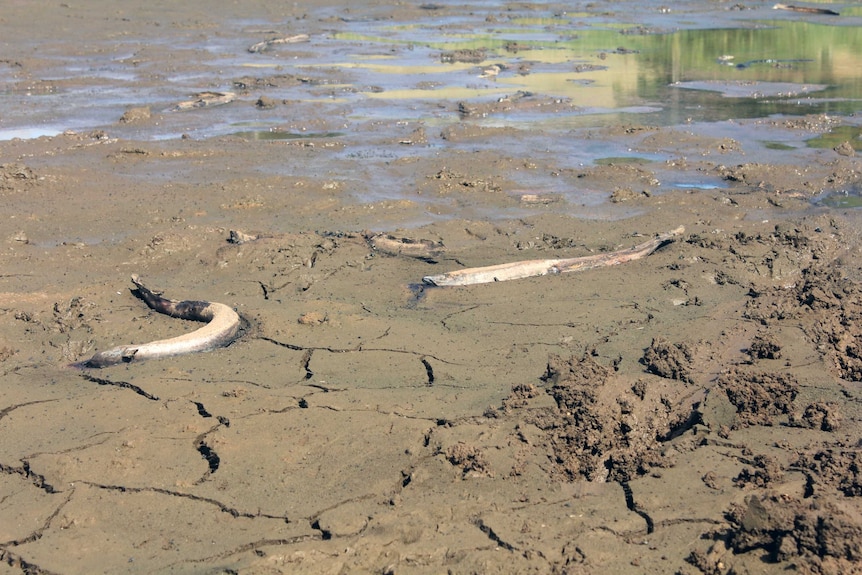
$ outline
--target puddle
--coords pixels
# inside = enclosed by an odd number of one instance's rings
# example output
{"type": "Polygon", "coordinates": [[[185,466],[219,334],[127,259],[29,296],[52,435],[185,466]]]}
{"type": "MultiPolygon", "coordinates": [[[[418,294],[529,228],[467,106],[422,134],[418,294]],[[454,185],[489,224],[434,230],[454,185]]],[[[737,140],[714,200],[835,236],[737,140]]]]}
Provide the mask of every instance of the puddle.
{"type": "Polygon", "coordinates": [[[846,142],[850,142],[853,147],[857,149],[862,149],[862,126],[839,126],[826,133],[810,139],[806,141],[806,145],[811,148],[824,149],[822,148],[832,149],[846,142]]]}
{"type": "Polygon", "coordinates": [[[756,82],[741,80],[734,81],[704,81],[682,82],[674,84],[676,88],[717,92],[728,98],[747,98],[751,99],[774,98],[795,98],[806,97],[811,93],[825,90],[830,86],[823,84],[796,84],[788,82],[756,82]]]}
{"type": "Polygon", "coordinates": [[[277,140],[289,140],[319,138],[331,138],[343,136],[345,134],[338,132],[312,133],[298,133],[269,129],[271,130],[250,130],[233,132],[230,135],[250,140],[262,140],[266,141],[277,140]]]}
{"type": "Polygon", "coordinates": [[[862,196],[856,195],[836,195],[838,194],[829,196],[818,202],[821,205],[837,209],[858,208],[862,207],[862,196]]]}
{"type": "Polygon", "coordinates": [[[862,208],[862,189],[858,184],[849,189],[832,192],[822,195],[814,200],[815,205],[837,209],[849,209],[862,208]]]}
{"type": "Polygon", "coordinates": [[[763,141],[762,143],[764,147],[771,150],[780,151],[786,151],[798,149],[796,147],[782,142],[770,141],[763,141]]]}
{"type": "Polygon", "coordinates": [[[670,186],[681,189],[706,190],[724,189],[727,187],[718,184],[712,183],[701,183],[682,182],[678,183],[671,183],[670,186]]]}
{"type": "Polygon", "coordinates": [[[45,126],[39,127],[31,127],[15,128],[4,130],[0,130],[0,140],[23,139],[33,139],[41,137],[59,135],[63,130],[57,127],[45,126]]]}
{"type": "Polygon", "coordinates": [[[593,162],[597,165],[617,165],[622,164],[637,165],[648,164],[654,161],[654,159],[649,159],[644,157],[630,156],[617,156],[613,157],[596,158],[593,162]]]}

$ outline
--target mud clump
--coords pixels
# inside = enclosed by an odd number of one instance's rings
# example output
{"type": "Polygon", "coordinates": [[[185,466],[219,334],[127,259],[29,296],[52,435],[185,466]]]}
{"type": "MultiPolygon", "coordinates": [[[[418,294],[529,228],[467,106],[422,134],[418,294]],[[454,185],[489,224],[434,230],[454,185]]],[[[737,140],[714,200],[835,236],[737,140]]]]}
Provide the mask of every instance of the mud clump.
{"type": "Polygon", "coordinates": [[[801,427],[830,432],[837,431],[841,424],[843,417],[837,405],[832,403],[820,402],[816,402],[807,406],[801,415],[795,415],[791,417],[790,424],[796,427],[801,427]]]}
{"type": "Polygon", "coordinates": [[[739,182],[755,186],[762,185],[763,182],[771,180],[772,169],[770,165],[755,163],[747,163],[734,166],[719,166],[715,169],[723,179],[733,182],[739,182]]]}
{"type": "Polygon", "coordinates": [[[818,481],[827,486],[833,486],[847,497],[855,497],[862,496],[862,453],[858,450],[858,444],[855,448],[843,447],[836,447],[819,450],[813,453],[801,453],[792,464],[792,467],[803,469],[816,477],[818,481]]]}
{"type": "Polygon", "coordinates": [[[691,368],[693,353],[689,345],[685,343],[671,343],[662,338],[658,337],[653,339],[652,343],[643,356],[642,361],[648,371],[658,376],[682,381],[686,383],[694,383],[691,368]]]}
{"type": "Polygon", "coordinates": [[[753,297],[747,304],[745,317],[758,320],[763,324],[790,319],[802,320],[804,330],[820,348],[837,376],[848,381],[862,381],[862,296],[862,288],[831,265],[822,264],[818,267],[808,267],[802,270],[802,279],[790,289],[771,288],[761,291],[753,290],[749,295],[753,297]]]}
{"type": "Polygon", "coordinates": [[[38,178],[35,172],[26,165],[18,163],[7,163],[5,164],[0,164],[0,190],[11,190],[17,188],[20,184],[35,182],[38,178]]]}
{"type": "Polygon", "coordinates": [[[857,382],[862,381],[862,296],[862,291],[858,285],[850,282],[839,274],[831,273],[806,282],[799,290],[798,299],[813,309],[823,306],[834,313],[819,315],[810,331],[818,343],[825,344],[827,348],[826,354],[839,377],[846,380],[857,382]]]}
{"type": "Polygon", "coordinates": [[[542,393],[537,387],[531,384],[514,384],[509,395],[503,400],[502,404],[503,412],[507,413],[515,409],[522,408],[528,405],[529,400],[533,399],[542,393]]]}
{"type": "Polygon", "coordinates": [[[278,106],[279,101],[270,97],[266,96],[260,96],[255,103],[255,107],[259,109],[272,109],[278,106]]]}
{"type": "Polygon", "coordinates": [[[765,487],[772,483],[780,481],[784,476],[783,470],[779,462],[774,458],[762,455],[757,455],[752,462],[753,469],[745,468],[740,473],[734,481],[737,486],[744,487],[751,485],[758,487],[765,487]]]}
{"type": "Polygon", "coordinates": [[[557,463],[566,476],[572,478],[583,477],[592,480],[605,476],[604,456],[612,449],[611,436],[605,430],[611,423],[598,404],[596,390],[605,384],[610,375],[610,370],[589,358],[563,360],[557,356],[550,358],[545,379],[553,384],[549,392],[559,408],[559,420],[553,425],[560,430],[553,434],[552,441],[557,463]]]}
{"type": "Polygon", "coordinates": [[[798,392],[799,384],[791,374],[761,372],[749,373],[734,369],[723,375],[717,381],[717,388],[724,390],[729,400],[738,409],[733,427],[738,428],[753,425],[774,425],[778,416],[792,414],[793,402],[798,392]]]}
{"type": "Polygon", "coordinates": [[[556,113],[576,108],[570,99],[550,96],[543,96],[521,91],[519,91],[511,95],[498,98],[492,101],[484,102],[460,101],[457,107],[458,114],[465,118],[474,117],[485,117],[496,114],[509,113],[533,113],[537,112],[556,113]]]}
{"type": "Polygon", "coordinates": [[[855,149],[849,141],[846,141],[833,148],[833,151],[842,156],[851,157],[855,156],[855,149]]]}
{"type": "Polygon", "coordinates": [[[764,359],[777,359],[781,358],[781,345],[774,339],[767,336],[756,336],[752,342],[747,351],[753,360],[764,359]]]}
{"type": "Polygon", "coordinates": [[[151,117],[151,110],[149,106],[139,106],[128,108],[119,119],[119,123],[129,124],[133,124],[148,121],[151,117]]]}
{"type": "Polygon", "coordinates": [[[611,481],[624,482],[645,474],[653,467],[662,467],[667,465],[661,452],[662,438],[669,437],[677,426],[690,420],[690,413],[666,400],[643,401],[645,391],[638,385],[625,385],[621,393],[612,391],[621,388],[613,383],[614,373],[612,368],[601,365],[591,356],[563,358],[551,355],[546,372],[542,379],[552,385],[546,390],[556,404],[556,410],[549,410],[528,419],[547,434],[547,445],[557,473],[567,480],[611,481]]]}
{"type": "Polygon", "coordinates": [[[473,476],[492,476],[488,462],[481,449],[463,442],[459,442],[447,448],[445,455],[448,461],[453,465],[461,468],[464,477],[473,476]]]}
{"type": "Polygon", "coordinates": [[[441,53],[440,58],[441,62],[446,63],[475,63],[477,64],[483,62],[487,56],[487,49],[462,49],[460,50],[449,51],[441,53]]]}
{"type": "Polygon", "coordinates": [[[614,203],[621,203],[635,200],[643,198],[647,198],[651,195],[648,191],[644,190],[637,192],[630,188],[622,187],[617,187],[612,193],[609,200],[614,203]]]}
{"type": "Polygon", "coordinates": [[[846,513],[833,501],[803,500],[781,495],[769,495],[763,497],[749,496],[743,504],[734,505],[726,515],[731,526],[721,535],[730,549],[737,554],[757,550],[765,550],[767,562],[787,562],[801,573],[853,573],[862,559],[862,524],[857,518],[846,513]]]}

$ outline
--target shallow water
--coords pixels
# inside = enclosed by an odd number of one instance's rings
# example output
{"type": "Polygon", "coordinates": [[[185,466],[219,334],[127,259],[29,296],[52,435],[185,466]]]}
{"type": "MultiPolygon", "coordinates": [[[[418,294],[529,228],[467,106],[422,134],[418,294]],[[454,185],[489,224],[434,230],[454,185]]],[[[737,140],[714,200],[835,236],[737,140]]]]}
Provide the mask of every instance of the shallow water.
{"type": "Polygon", "coordinates": [[[18,48],[36,51],[47,60],[37,77],[27,75],[8,61],[0,66],[0,139],[109,127],[114,135],[148,139],[174,138],[186,133],[200,138],[248,131],[242,125],[264,123],[257,139],[291,131],[280,127],[294,120],[304,107],[344,118],[344,132],[359,131],[365,120],[412,120],[435,126],[459,122],[457,102],[486,102],[521,91],[571,102],[575,106],[566,112],[546,113],[524,110],[469,119],[483,125],[567,129],[629,122],[665,126],[689,122],[817,113],[846,114],[858,110],[862,101],[862,72],[856,56],[862,51],[862,27],[804,21],[771,11],[688,15],[646,11],[639,24],[626,24],[627,12],[576,13],[500,8],[493,2],[483,2],[469,11],[448,9],[444,3],[419,12],[416,21],[363,18],[339,20],[337,32],[313,34],[309,43],[275,46],[257,55],[245,49],[263,37],[275,37],[258,30],[278,23],[225,22],[217,35],[168,32],[164,38],[128,33],[107,45],[91,45],[69,57],[50,45],[18,48]],[[228,106],[175,113],[164,111],[202,90],[236,91],[242,78],[287,77],[302,79],[249,90],[228,106]],[[165,117],[147,126],[115,126],[125,108],[146,105],[165,117]],[[442,61],[441,54],[458,50],[483,51],[481,62],[442,61]],[[292,102],[288,108],[265,112],[252,105],[259,95],[292,102]],[[495,63],[502,68],[496,76],[482,77],[482,69],[495,63]],[[170,50],[171,62],[167,66],[158,50],[170,50]]]}
{"type": "MultiPolygon", "coordinates": [[[[813,114],[848,115],[862,108],[862,72],[855,56],[862,52],[862,29],[860,16],[812,18],[765,9],[738,11],[700,7],[678,12],[610,3],[600,11],[569,12],[552,5],[505,6],[489,1],[464,6],[446,2],[406,8],[394,16],[388,9],[355,15],[343,8],[322,8],[300,20],[218,20],[192,25],[131,26],[82,44],[71,54],[68,43],[34,37],[32,45],[18,44],[0,66],[0,139],[47,137],[66,131],[103,130],[111,137],[140,141],[234,137],[250,141],[301,140],[347,145],[343,152],[331,151],[351,169],[338,177],[349,183],[358,203],[406,199],[417,202],[413,175],[400,174],[389,165],[400,158],[431,158],[443,148],[494,153],[528,151],[531,158],[563,170],[579,170],[585,166],[650,162],[666,188],[710,189],[722,183],[702,174],[659,173],[676,152],[633,150],[613,138],[583,134],[583,129],[624,125],[684,126],[708,137],[734,139],[761,160],[781,162],[808,146],[832,146],[838,135],[767,133],[767,128],[728,120],[813,114]],[[235,102],[174,113],[173,107],[205,91],[236,92],[235,102]],[[275,45],[261,53],[249,53],[248,47],[262,40],[308,32],[309,42],[275,45]],[[492,134],[458,141],[439,137],[452,126],[499,129],[492,134]],[[153,112],[149,121],[120,123],[126,109],[144,106],[153,112]],[[417,126],[428,130],[429,140],[421,146],[399,145],[417,126]],[[260,97],[269,98],[270,106],[256,106],[260,97]]],[[[584,187],[540,170],[513,170],[509,175],[510,196],[540,191],[563,199],[564,210],[586,217],[608,217],[599,207],[607,202],[607,192],[584,187]]],[[[537,209],[520,205],[473,205],[468,213],[459,204],[451,213],[480,218],[519,217],[537,209]]],[[[258,166],[261,173],[288,175],[291,167],[278,163],[258,166]]],[[[174,171],[155,174],[148,170],[141,177],[168,179],[174,171]]],[[[328,174],[326,159],[308,168],[328,174]]],[[[746,157],[727,155],[721,161],[747,161],[746,157]]]]}

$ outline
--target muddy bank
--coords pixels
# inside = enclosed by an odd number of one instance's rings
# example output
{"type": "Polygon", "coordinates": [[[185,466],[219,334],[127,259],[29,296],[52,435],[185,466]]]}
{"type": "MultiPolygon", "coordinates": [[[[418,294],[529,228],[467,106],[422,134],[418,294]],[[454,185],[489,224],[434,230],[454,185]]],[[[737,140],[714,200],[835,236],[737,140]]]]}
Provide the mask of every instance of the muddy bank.
{"type": "MultiPolygon", "coordinates": [[[[3,199],[16,210],[3,252],[3,395],[4,561],[14,569],[33,565],[45,573],[133,570],[328,571],[339,566],[369,570],[584,570],[720,572],[774,561],[775,568],[850,569],[857,546],[858,339],[855,323],[860,244],[855,213],[807,207],[808,180],[769,165],[726,167],[727,190],[642,193],[608,207],[629,217],[600,222],[544,213],[513,221],[449,220],[418,228],[396,228],[402,212],[340,200],[324,180],[304,179],[303,196],[285,195],[286,185],[244,177],[205,188],[188,184],[121,186],[111,173],[124,142],[89,145],[90,138],[68,137],[5,145],[26,161],[4,166],[3,199]],[[209,353],[83,372],[65,366],[107,347],[177,335],[196,327],[150,313],[128,290],[130,273],[139,273],[171,297],[216,300],[236,308],[249,324],[245,336],[228,348],[209,353]],[[641,261],[574,274],[459,288],[422,288],[421,277],[450,269],[524,259],[585,255],[627,247],[680,222],[688,227],[683,237],[641,261]],[[393,236],[445,246],[429,260],[376,250],[360,229],[391,221],[393,236]],[[229,242],[233,228],[257,231],[250,242],[229,242]],[[41,147],[52,151],[45,161],[20,153],[41,147]]],[[[480,192],[462,182],[482,179],[476,165],[446,158],[446,168],[463,174],[443,193],[465,199],[480,192]]],[[[245,142],[194,144],[198,159],[250,153],[245,142]]],[[[586,169],[583,179],[622,173],[629,186],[651,167],[586,169]]],[[[146,145],[154,151],[132,162],[170,163],[174,145],[146,145]]],[[[821,165],[825,177],[851,177],[838,156],[821,165]]]]}
{"type": "MultiPolygon", "coordinates": [[[[859,452],[862,361],[858,323],[862,256],[858,214],[847,204],[859,191],[858,117],[817,114],[663,126],[639,122],[558,130],[518,121],[493,126],[483,118],[566,114],[570,101],[521,95],[496,102],[451,100],[441,123],[383,118],[359,121],[295,101],[297,138],[255,138],[248,134],[156,139],[133,134],[135,123],[157,131],[161,113],[118,115],[107,126],[0,143],[0,435],[0,571],[14,573],[172,572],[294,573],[368,572],[695,573],[760,572],[853,573],[861,559],[859,452]],[[242,336],[229,347],[206,353],[86,371],[68,366],[103,349],[179,335],[199,326],[153,313],[130,292],[132,273],[174,299],[210,300],[230,305],[244,320],[242,336]],[[630,247],[684,224],[686,232],[643,260],[583,272],[456,288],[429,288],[420,278],[459,269],[522,260],[588,256],[630,247]],[[842,141],[813,147],[804,142],[836,134],[842,141]]],[[[390,12],[373,5],[361,13],[299,7],[256,14],[261,20],[298,23],[310,34],[390,12]]],[[[139,18],[179,35],[210,29],[195,14],[148,5],[107,19],[139,18]]],[[[74,7],[45,16],[45,25],[64,39],[74,7]]],[[[425,4],[393,13],[395,23],[439,10],[425,4]]],[[[278,71],[259,85],[307,85],[278,71]]],[[[3,23],[33,15],[23,3],[3,23]]],[[[219,114],[235,102],[198,112],[219,114]]],[[[18,58],[36,79],[37,65],[18,58]]],[[[255,42],[233,38],[244,51],[255,42]]]]}

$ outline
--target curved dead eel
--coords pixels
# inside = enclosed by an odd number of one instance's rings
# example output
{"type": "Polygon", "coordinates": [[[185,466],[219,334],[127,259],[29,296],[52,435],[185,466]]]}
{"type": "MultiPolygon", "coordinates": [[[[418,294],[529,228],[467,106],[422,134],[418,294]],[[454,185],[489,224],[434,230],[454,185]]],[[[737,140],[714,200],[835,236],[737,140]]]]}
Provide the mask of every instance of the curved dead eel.
{"type": "Polygon", "coordinates": [[[241,326],[241,318],[234,310],[225,304],[203,301],[178,301],[167,299],[147,288],[137,275],[132,275],[131,280],[136,287],[136,295],[155,311],[177,318],[206,322],[206,325],[195,331],[177,337],[136,345],[119,346],[97,353],[92,357],[75,365],[79,367],[98,368],[148,359],[155,359],[211,350],[228,345],[238,337],[241,326]]]}

